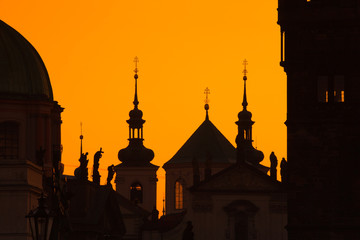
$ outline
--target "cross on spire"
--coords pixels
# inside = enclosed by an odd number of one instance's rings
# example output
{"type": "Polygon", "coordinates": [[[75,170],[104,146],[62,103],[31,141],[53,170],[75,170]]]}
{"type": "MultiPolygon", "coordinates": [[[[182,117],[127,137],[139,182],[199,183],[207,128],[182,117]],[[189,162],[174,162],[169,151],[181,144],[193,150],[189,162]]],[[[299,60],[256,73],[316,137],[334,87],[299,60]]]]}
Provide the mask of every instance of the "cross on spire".
{"type": "Polygon", "coordinates": [[[205,103],[208,104],[209,102],[208,95],[210,94],[210,90],[207,86],[205,90],[204,89],[204,93],[206,96],[205,103]]]}
{"type": "Polygon", "coordinates": [[[205,96],[206,94],[205,105],[204,107],[206,111],[206,120],[207,120],[209,119],[208,114],[209,106],[208,102],[209,103],[208,95],[210,94],[210,90],[207,86],[205,90],[204,91],[205,96]]]}
{"type": "Polygon", "coordinates": [[[135,70],[134,71],[137,75],[138,71],[137,65],[139,61],[139,60],[137,56],[135,56],[134,60],[135,66],[135,70]]]}
{"type": "Polygon", "coordinates": [[[244,76],[244,80],[247,80],[246,75],[248,72],[246,68],[247,64],[248,66],[248,62],[245,58],[243,62],[244,68],[243,72],[244,76]]]}

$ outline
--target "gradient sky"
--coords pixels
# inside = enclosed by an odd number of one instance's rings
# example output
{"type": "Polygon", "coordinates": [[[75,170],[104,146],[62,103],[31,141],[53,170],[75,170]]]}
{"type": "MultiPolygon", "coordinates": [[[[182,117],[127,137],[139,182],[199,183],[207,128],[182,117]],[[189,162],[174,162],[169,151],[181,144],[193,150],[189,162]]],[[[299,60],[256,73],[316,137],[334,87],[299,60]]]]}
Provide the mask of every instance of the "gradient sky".
{"type": "MultiPolygon", "coordinates": [[[[44,61],[50,76],[55,99],[65,109],[63,113],[62,138],[63,150],[62,161],[65,165],[65,174],[73,174],[74,169],[79,166],[80,122],[83,122],[84,151],[89,152],[89,168],[93,163],[93,155],[102,147],[104,152],[100,165],[101,182],[106,183],[108,165],[120,163],[117,157],[118,150],[127,147],[128,129],[127,121],[129,112],[133,107],[134,84],[133,73],[135,56],[139,56],[139,107],[144,113],[144,145],[156,152],[152,163],[161,166],[171,158],[205,119],[204,100],[204,88],[210,87],[210,119],[221,132],[235,145],[237,115],[241,108],[243,89],[242,73],[243,67],[242,62],[245,58],[249,61],[247,88],[248,110],[252,112],[255,123],[253,127],[254,146],[264,152],[265,158],[262,164],[269,166],[269,154],[274,151],[280,161],[286,154],[286,76],[279,64],[280,58],[280,30],[277,24],[277,0],[226,0],[220,1],[206,0],[184,0],[180,1],[154,0],[121,1],[115,0],[63,0],[59,1],[39,0],[0,0],[0,19],[14,28],[33,44],[44,61]]],[[[162,199],[164,195],[165,173],[161,167],[158,172],[158,208],[162,209],[162,199]]]]}

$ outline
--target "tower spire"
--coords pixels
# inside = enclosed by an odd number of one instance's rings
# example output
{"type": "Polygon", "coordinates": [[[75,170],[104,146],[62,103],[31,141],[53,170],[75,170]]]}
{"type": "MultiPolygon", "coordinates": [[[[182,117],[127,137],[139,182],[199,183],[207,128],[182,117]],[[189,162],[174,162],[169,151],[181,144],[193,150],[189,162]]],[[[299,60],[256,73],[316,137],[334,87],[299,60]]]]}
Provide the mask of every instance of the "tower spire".
{"type": "Polygon", "coordinates": [[[139,61],[138,57],[136,56],[134,59],[135,67],[134,71],[135,73],[134,77],[135,81],[135,94],[133,103],[135,108],[137,108],[137,107],[139,103],[137,93],[137,88],[138,70],[137,65],[139,61]]]}
{"type": "Polygon", "coordinates": [[[243,62],[244,68],[243,72],[244,76],[243,75],[244,85],[244,92],[242,105],[244,110],[245,108],[245,111],[247,106],[248,106],[246,94],[246,85],[247,75],[246,75],[248,71],[247,71],[246,67],[248,64],[247,60],[245,59],[243,62]]]}
{"type": "Polygon", "coordinates": [[[80,137],[80,158],[82,156],[83,152],[83,143],[82,145],[83,140],[82,127],[82,122],[80,122],[80,128],[81,132],[80,137]]]}
{"type": "Polygon", "coordinates": [[[204,89],[204,93],[206,96],[205,101],[205,105],[204,107],[206,111],[206,120],[209,120],[208,112],[209,108],[209,103],[208,105],[209,101],[208,96],[210,94],[210,90],[207,86],[205,90],[204,89]]]}

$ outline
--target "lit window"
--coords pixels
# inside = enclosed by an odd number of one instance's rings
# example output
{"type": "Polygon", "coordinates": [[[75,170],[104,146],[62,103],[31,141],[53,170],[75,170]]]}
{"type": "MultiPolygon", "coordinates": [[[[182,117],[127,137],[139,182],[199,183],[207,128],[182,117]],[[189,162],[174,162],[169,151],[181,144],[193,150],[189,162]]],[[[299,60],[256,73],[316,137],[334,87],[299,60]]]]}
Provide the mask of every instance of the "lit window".
{"type": "Polygon", "coordinates": [[[183,207],[183,187],[179,180],[178,179],[175,183],[175,209],[183,209],[184,205],[183,207]]]}
{"type": "Polygon", "coordinates": [[[140,183],[133,183],[130,188],[130,200],[133,202],[138,203],[142,203],[143,201],[143,189],[140,183]]]}
{"type": "Polygon", "coordinates": [[[334,77],[334,102],[344,102],[345,98],[344,95],[344,76],[339,76],[339,75],[334,77]]]}
{"type": "Polygon", "coordinates": [[[321,102],[329,102],[328,87],[328,77],[326,76],[319,76],[318,79],[318,101],[321,102]]]}
{"type": "Polygon", "coordinates": [[[14,159],[18,158],[19,144],[19,125],[15,122],[2,122],[4,123],[0,123],[0,159],[14,159]]]}

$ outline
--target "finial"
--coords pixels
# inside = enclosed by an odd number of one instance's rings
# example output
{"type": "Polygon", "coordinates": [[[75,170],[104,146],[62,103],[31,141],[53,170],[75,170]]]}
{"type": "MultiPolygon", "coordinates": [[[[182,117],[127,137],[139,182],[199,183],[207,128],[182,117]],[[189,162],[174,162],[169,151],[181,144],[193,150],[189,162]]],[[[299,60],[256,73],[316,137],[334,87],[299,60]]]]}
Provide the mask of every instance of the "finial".
{"type": "Polygon", "coordinates": [[[134,59],[135,67],[134,71],[135,73],[134,77],[135,81],[135,94],[133,103],[135,106],[136,109],[139,103],[137,95],[137,88],[138,70],[137,66],[139,61],[138,57],[136,56],[134,59]]]}
{"type": "Polygon", "coordinates": [[[137,64],[139,61],[138,57],[136,55],[134,59],[135,66],[135,70],[134,71],[136,75],[138,72],[137,64]]]}
{"type": "Polygon", "coordinates": [[[248,62],[245,58],[243,62],[244,68],[243,73],[244,75],[243,80],[246,81],[247,80],[247,76],[246,75],[248,72],[246,68],[247,64],[248,66],[248,62]]]}
{"type": "Polygon", "coordinates": [[[204,91],[205,96],[206,94],[205,105],[204,107],[206,111],[206,120],[207,120],[209,119],[208,114],[209,106],[208,102],[209,103],[208,95],[210,94],[210,90],[207,86],[205,90],[204,91]]]}
{"type": "Polygon", "coordinates": [[[80,151],[80,155],[81,157],[83,153],[82,140],[83,142],[82,128],[82,122],[80,122],[80,128],[81,132],[80,137],[81,142],[80,151]]]}
{"type": "Polygon", "coordinates": [[[248,72],[246,68],[246,67],[248,64],[247,60],[245,59],[243,62],[244,68],[243,72],[244,74],[243,78],[244,82],[244,90],[243,101],[242,105],[244,109],[245,111],[247,106],[248,105],[246,95],[246,83],[247,77],[246,75],[248,72]]]}

